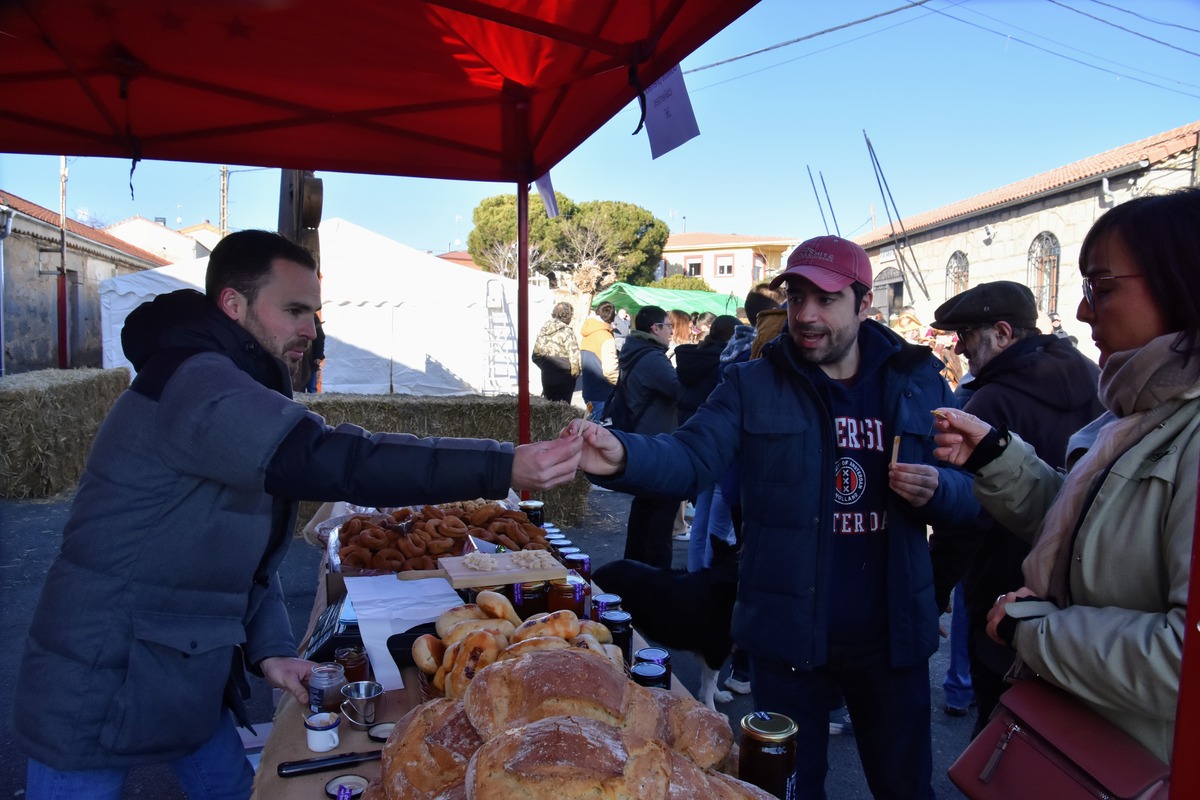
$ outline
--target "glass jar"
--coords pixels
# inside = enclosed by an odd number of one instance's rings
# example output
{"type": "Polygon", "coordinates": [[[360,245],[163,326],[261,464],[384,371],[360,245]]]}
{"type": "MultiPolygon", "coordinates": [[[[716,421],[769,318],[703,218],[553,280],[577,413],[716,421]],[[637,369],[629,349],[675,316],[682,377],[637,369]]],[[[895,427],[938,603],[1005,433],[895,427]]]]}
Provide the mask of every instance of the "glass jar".
{"type": "Polygon", "coordinates": [[[549,540],[548,540],[552,551],[559,560],[561,560],[562,556],[560,551],[564,548],[573,546],[573,542],[565,537],[549,540]]]}
{"type": "Polygon", "coordinates": [[[656,664],[664,668],[666,675],[666,686],[662,688],[670,688],[671,674],[671,657],[669,651],[664,648],[658,647],[644,647],[637,650],[633,656],[633,662],[635,666],[641,663],[647,663],[656,664]]]}
{"type": "Polygon", "coordinates": [[[527,500],[519,502],[518,506],[519,510],[525,514],[531,524],[541,527],[544,522],[544,502],[537,500],[527,500]]]}
{"type": "Polygon", "coordinates": [[[624,657],[625,665],[630,666],[632,657],[632,618],[630,613],[622,610],[610,610],[600,614],[600,622],[608,628],[612,636],[614,644],[621,648],[624,657]]]}
{"type": "Polygon", "coordinates": [[[591,579],[591,560],[589,555],[581,552],[566,555],[563,559],[564,564],[568,570],[574,570],[585,582],[590,583],[591,579]]]}
{"type": "Polygon", "coordinates": [[[581,548],[570,546],[566,547],[559,547],[557,551],[557,559],[566,566],[566,557],[572,554],[581,552],[581,548]]]}
{"type": "Polygon", "coordinates": [[[600,621],[600,616],[604,611],[613,610],[620,610],[622,599],[619,595],[611,593],[601,593],[593,596],[591,602],[590,617],[595,621],[600,621]]]}
{"type": "Polygon", "coordinates": [[[327,712],[339,712],[342,699],[340,688],[347,683],[343,666],[337,663],[321,663],[313,667],[309,679],[309,706],[312,713],[327,712]]]}
{"type": "Polygon", "coordinates": [[[585,612],[584,591],[584,585],[577,575],[574,581],[570,576],[566,578],[548,581],[547,592],[547,611],[552,613],[561,610],[571,610],[582,619],[585,612]]]}
{"type": "Polygon", "coordinates": [[[344,676],[347,683],[369,680],[369,662],[363,646],[357,645],[335,649],[335,662],[343,667],[344,676]]]}
{"type": "Polygon", "coordinates": [[[514,608],[518,616],[523,620],[527,619],[534,614],[548,611],[547,599],[548,591],[546,581],[535,581],[512,585],[514,608]]]}
{"type": "Polygon", "coordinates": [[[636,684],[649,688],[670,689],[670,676],[666,668],[659,664],[648,662],[634,663],[630,670],[630,677],[636,684]]]}
{"type": "Polygon", "coordinates": [[[783,800],[792,800],[795,796],[796,733],[798,728],[792,719],[776,712],[756,711],[743,717],[740,724],[741,733],[738,777],[783,800]]]}

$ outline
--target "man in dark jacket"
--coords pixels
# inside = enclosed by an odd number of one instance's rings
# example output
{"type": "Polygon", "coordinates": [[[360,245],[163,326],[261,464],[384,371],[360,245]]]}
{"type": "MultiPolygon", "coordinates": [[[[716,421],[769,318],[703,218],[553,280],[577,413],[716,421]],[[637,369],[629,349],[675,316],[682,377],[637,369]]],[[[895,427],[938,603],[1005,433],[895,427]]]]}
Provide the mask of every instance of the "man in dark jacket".
{"type": "MultiPolygon", "coordinates": [[[[1020,434],[1046,463],[1058,469],[1064,465],[1068,437],[1105,411],[1097,395],[1099,369],[1066,339],[1038,331],[1034,296],[1026,286],[1007,280],[981,284],[952,298],[937,309],[932,327],[957,333],[955,352],[966,357],[973,377],[964,410],[992,424],[1020,434]]],[[[934,530],[931,540],[939,602],[943,607],[952,588],[961,576],[968,626],[967,648],[977,709],[976,733],[983,728],[1006,685],[1003,679],[1013,660],[1013,650],[993,642],[986,634],[987,615],[997,595],[1024,583],[1021,566],[1030,546],[984,513],[969,526],[934,530]]]]}
{"type": "MultiPolygon", "coordinates": [[[[656,306],[644,306],[635,315],[634,326],[619,354],[619,389],[629,413],[628,430],[647,435],[672,432],[678,427],[678,404],[682,391],[675,369],[665,354],[673,329],[666,310],[656,306]]],[[[630,506],[624,557],[662,568],[671,568],[673,551],[671,537],[676,513],[683,498],[694,495],[684,493],[668,497],[642,494],[636,494],[630,506]]]]}
{"type": "Polygon", "coordinates": [[[550,487],[574,478],[581,444],[566,439],[517,447],[488,440],[420,438],[402,434],[373,434],[351,425],[331,427],[292,398],[289,374],[315,336],[314,314],[321,305],[320,285],[311,253],[272,232],[242,231],[223,238],[210,255],[204,295],[189,289],[163,295],[132,312],[122,333],[122,344],[138,376],[114,404],[95,438],[65,529],[33,618],[13,696],[15,740],[29,757],[27,797],[119,798],[129,767],[169,762],[190,798],[248,798],[253,777],[234,721],[244,724],[245,668],[306,703],[311,662],[298,659],[277,573],[294,533],[298,499],[387,507],[506,495],[510,488],[550,487]]]}
{"type": "Polygon", "coordinates": [[[866,320],[872,302],[870,260],[860,246],[838,237],[825,236],[804,242],[789,256],[787,270],[773,282],[787,285],[788,333],[765,345],[761,359],[730,366],[707,402],[672,436],[641,437],[574,420],[562,436],[585,435],[581,467],[612,488],[684,497],[711,483],[732,462],[742,469],[743,547],[733,625],[734,642],[750,654],[754,707],[790,716],[797,724],[796,798],[824,798],[831,701],[838,687],[845,694],[868,784],[876,798],[932,800],[928,659],[938,646],[938,615],[925,530],[928,524],[964,524],[978,513],[968,474],[935,463],[929,410],[953,403],[940,364],[927,347],[907,343],[883,326],[866,320]]]}

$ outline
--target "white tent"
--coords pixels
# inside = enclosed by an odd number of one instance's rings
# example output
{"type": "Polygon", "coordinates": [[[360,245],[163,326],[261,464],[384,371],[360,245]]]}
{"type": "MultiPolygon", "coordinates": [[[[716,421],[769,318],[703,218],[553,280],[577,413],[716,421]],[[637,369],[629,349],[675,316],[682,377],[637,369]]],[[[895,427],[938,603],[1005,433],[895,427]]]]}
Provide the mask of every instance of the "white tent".
{"type": "MultiPolygon", "coordinates": [[[[324,392],[395,393],[425,395],[516,394],[516,281],[462,267],[398,243],[337,218],[321,224],[323,319],[326,342],[322,385],[324,392]]],[[[162,293],[191,287],[202,291],[207,258],[104,280],[100,288],[104,367],[129,366],[121,350],[120,335],[126,316],[140,304],[162,293]]],[[[554,302],[549,290],[530,287],[530,342],[550,314],[554,302]]],[[[537,369],[531,370],[530,393],[541,392],[537,369]]]]}

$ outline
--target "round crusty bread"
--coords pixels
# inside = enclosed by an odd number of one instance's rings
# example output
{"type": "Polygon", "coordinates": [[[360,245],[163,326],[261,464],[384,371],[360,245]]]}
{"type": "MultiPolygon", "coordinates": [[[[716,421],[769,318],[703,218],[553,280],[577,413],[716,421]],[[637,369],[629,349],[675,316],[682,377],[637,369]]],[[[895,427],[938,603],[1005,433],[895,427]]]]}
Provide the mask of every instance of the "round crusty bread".
{"type": "Polygon", "coordinates": [[[663,740],[672,749],[685,755],[702,768],[719,768],[729,756],[733,743],[733,736],[728,720],[724,714],[712,710],[692,697],[656,688],[648,690],[661,710],[665,722],[663,740]]]}
{"type": "Polygon", "coordinates": [[[758,788],[712,770],[702,769],[683,754],[673,750],[669,752],[670,772],[670,783],[668,800],[756,800],[771,800],[774,796],[758,788]]]}
{"type": "Polygon", "coordinates": [[[503,733],[484,744],[472,759],[466,774],[467,796],[476,800],[552,800],[581,797],[598,800],[667,800],[670,780],[670,756],[668,748],[660,742],[643,738],[598,720],[568,716],[558,716],[537,721],[524,727],[503,733]]]}
{"type": "Polygon", "coordinates": [[[650,692],[629,680],[606,659],[572,648],[561,650],[545,650],[495,662],[477,673],[467,688],[463,698],[466,715],[486,742],[507,730],[550,717],[571,715],[591,718],[624,728],[637,735],[652,739],[662,731],[663,715],[650,692]]]}
{"type": "Polygon", "coordinates": [[[397,723],[383,748],[381,759],[381,782],[389,800],[432,800],[453,784],[461,782],[466,772],[468,761],[483,742],[463,711],[462,703],[440,697],[414,708],[397,723]]]}

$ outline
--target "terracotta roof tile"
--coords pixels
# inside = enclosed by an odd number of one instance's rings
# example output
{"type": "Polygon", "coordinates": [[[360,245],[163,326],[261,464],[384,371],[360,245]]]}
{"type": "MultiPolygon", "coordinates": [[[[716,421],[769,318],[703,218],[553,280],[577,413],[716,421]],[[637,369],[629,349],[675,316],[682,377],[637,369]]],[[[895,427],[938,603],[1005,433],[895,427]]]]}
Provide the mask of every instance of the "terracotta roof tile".
{"type": "MultiPolygon", "coordinates": [[[[129,256],[159,266],[164,266],[172,263],[157,255],[139,248],[104,231],[83,224],[68,217],[66,221],[66,230],[79,237],[124,253],[129,256]]],[[[4,190],[0,189],[0,202],[5,203],[18,212],[56,226],[59,224],[60,214],[42,207],[4,190]]]]}
{"type": "MultiPolygon", "coordinates": [[[[1200,122],[1194,122],[1016,182],[930,211],[920,213],[901,220],[903,228],[910,233],[927,229],[1021,199],[1032,197],[1145,160],[1152,164],[1197,147],[1200,142],[1200,122]]],[[[860,246],[867,247],[888,240],[892,234],[888,227],[880,227],[854,239],[860,246]]]]}

